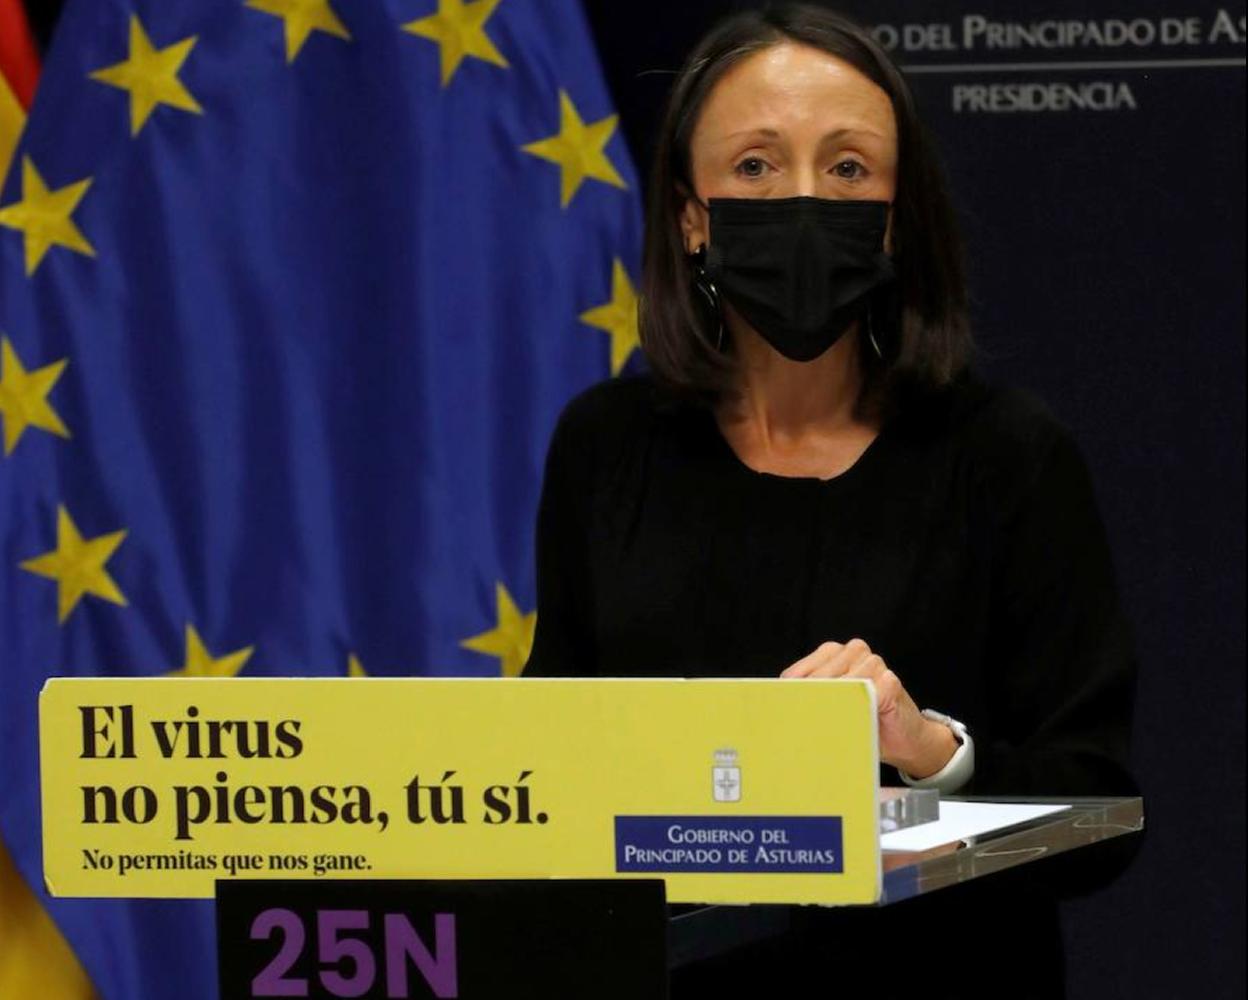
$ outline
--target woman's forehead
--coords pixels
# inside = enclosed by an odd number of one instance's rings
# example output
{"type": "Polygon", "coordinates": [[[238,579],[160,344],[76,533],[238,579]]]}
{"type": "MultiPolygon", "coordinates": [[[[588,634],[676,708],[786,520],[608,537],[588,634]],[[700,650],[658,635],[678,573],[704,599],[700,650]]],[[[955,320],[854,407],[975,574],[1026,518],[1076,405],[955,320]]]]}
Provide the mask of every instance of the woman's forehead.
{"type": "Polygon", "coordinates": [[[895,141],[896,129],[892,104],[886,92],[850,64],[817,48],[785,41],[749,55],[728,70],[713,87],[702,108],[693,137],[694,144],[735,143],[755,137],[763,140],[780,139],[794,133],[844,137],[856,134],[879,141],[895,141]]]}

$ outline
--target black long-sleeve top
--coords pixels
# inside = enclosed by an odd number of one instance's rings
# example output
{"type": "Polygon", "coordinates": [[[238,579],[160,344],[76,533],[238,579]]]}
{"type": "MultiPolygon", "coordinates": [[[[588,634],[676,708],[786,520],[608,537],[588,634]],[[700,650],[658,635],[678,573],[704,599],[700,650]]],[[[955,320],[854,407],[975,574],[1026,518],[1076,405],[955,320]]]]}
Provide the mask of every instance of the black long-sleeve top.
{"type": "MultiPolygon", "coordinates": [[[[773,676],[824,641],[860,637],[892,668],[920,707],[938,709],[966,723],[976,742],[975,776],[963,794],[1135,794],[1127,759],[1135,660],[1132,637],[1118,600],[1111,556],[1086,463],[1071,433],[1032,392],[995,386],[967,368],[946,390],[917,399],[891,419],[851,468],[828,481],[757,473],[742,463],[722,436],[709,408],[668,403],[647,375],[601,383],[569,403],[558,424],[548,454],[538,525],[538,617],[528,676],[773,676]]],[[[896,785],[896,775],[886,768],[881,780],[896,785]]]]}

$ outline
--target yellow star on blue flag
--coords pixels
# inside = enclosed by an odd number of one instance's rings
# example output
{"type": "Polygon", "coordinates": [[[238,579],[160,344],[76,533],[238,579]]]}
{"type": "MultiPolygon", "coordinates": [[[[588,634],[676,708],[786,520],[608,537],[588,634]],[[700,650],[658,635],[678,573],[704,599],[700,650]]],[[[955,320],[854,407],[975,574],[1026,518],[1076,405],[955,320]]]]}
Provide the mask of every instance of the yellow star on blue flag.
{"type": "Polygon", "coordinates": [[[610,338],[611,374],[616,375],[622,370],[635,349],[640,346],[638,322],[638,300],[634,287],[622,262],[616,258],[612,265],[612,291],[610,301],[583,312],[580,317],[583,322],[607,333],[610,338]]]}
{"type": "Polygon", "coordinates": [[[58,508],[56,525],[57,543],[53,550],[21,562],[20,567],[28,572],[56,581],[58,588],[57,622],[64,623],[83,597],[90,594],[118,605],[126,605],[126,599],[106,568],[106,564],[127,536],[125,529],[90,538],[83,538],[68,511],[63,506],[58,508]]]}
{"type": "Polygon", "coordinates": [[[202,677],[235,677],[254,653],[254,646],[245,647],[227,654],[215,656],[210,653],[196,629],[188,623],[185,630],[185,658],[182,666],[169,672],[169,676],[202,677]]]}
{"type": "Polygon", "coordinates": [[[566,208],[586,180],[593,179],[625,190],[628,186],[604,149],[615,131],[618,119],[616,115],[609,115],[595,122],[585,124],[567,92],[560,90],[559,95],[560,128],[557,134],[523,145],[522,149],[526,152],[559,165],[561,178],[560,205],[566,208]]]}
{"type": "Polygon", "coordinates": [[[329,0],[246,0],[247,7],[280,19],[282,23],[287,63],[293,63],[312,33],[319,32],[347,41],[351,40],[350,32],[335,11],[329,0]]]}
{"type": "Polygon", "coordinates": [[[60,246],[87,256],[94,256],[95,250],[71,218],[93,182],[91,178],[83,179],[53,190],[48,187],[31,159],[26,156],[22,162],[22,199],[0,208],[0,225],[21,232],[24,238],[25,273],[30,277],[53,246],[60,246]]]}
{"type": "Polygon", "coordinates": [[[131,16],[128,59],[92,72],[89,78],[128,92],[130,99],[131,135],[137,135],[158,105],[162,104],[188,112],[202,113],[202,108],[179,78],[178,74],[197,41],[194,35],[159,49],[153,46],[138,17],[131,16]]]}
{"type": "Polygon", "coordinates": [[[438,0],[438,9],[436,13],[410,21],[401,27],[404,31],[436,42],[439,46],[441,83],[444,87],[449,83],[465,58],[471,57],[506,69],[508,63],[485,31],[486,23],[502,0],[438,0]]]}
{"type": "Polygon", "coordinates": [[[464,640],[462,644],[465,648],[497,658],[502,676],[515,677],[520,675],[532,649],[536,625],[536,612],[521,613],[514,599],[503,584],[499,581],[496,585],[495,598],[496,623],[494,627],[464,640]]]}
{"type": "Polygon", "coordinates": [[[4,454],[10,456],[26,429],[34,427],[67,439],[70,434],[64,423],[49,401],[48,396],[68,364],[68,359],[62,359],[34,370],[26,370],[7,336],[0,339],[0,420],[3,424],[4,454]]]}

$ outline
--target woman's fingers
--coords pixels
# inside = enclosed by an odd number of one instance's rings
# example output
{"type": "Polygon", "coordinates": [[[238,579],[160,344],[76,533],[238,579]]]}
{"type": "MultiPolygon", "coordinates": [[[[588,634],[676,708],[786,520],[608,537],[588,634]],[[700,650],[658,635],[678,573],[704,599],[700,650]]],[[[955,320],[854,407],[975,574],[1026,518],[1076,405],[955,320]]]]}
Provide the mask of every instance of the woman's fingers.
{"type": "Polygon", "coordinates": [[[827,672],[840,653],[845,648],[842,644],[828,641],[823,643],[810,653],[787,668],[779,676],[783,678],[797,678],[815,676],[839,676],[827,672]]]}
{"type": "Polygon", "coordinates": [[[880,756],[885,763],[893,764],[921,777],[940,770],[957,747],[947,727],[931,722],[923,717],[899,678],[882,658],[873,652],[864,640],[855,637],[846,643],[826,642],[780,673],[782,678],[830,678],[841,677],[870,680],[875,690],[879,720],[880,756]]]}
{"type": "Polygon", "coordinates": [[[782,671],[779,677],[784,678],[806,677],[824,661],[828,655],[824,648],[836,644],[830,643],[824,643],[811,652],[782,671]]]}
{"type": "Polygon", "coordinates": [[[873,656],[867,643],[858,637],[844,644],[830,641],[823,643],[810,653],[787,668],[779,675],[783,678],[863,676],[852,672],[873,656]]]}

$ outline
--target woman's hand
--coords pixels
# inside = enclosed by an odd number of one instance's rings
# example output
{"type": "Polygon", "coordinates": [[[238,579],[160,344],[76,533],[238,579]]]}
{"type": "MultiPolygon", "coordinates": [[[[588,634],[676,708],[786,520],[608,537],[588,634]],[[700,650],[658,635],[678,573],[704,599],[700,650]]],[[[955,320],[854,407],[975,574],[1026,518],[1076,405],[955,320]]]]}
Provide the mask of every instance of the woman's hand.
{"type": "Polygon", "coordinates": [[[825,642],[808,655],[788,667],[779,675],[783,678],[859,678],[871,681],[876,691],[881,759],[916,779],[927,777],[942,769],[956,751],[958,744],[949,727],[924,717],[898,678],[879,655],[873,653],[865,640],[854,638],[847,643],[825,642]]]}

